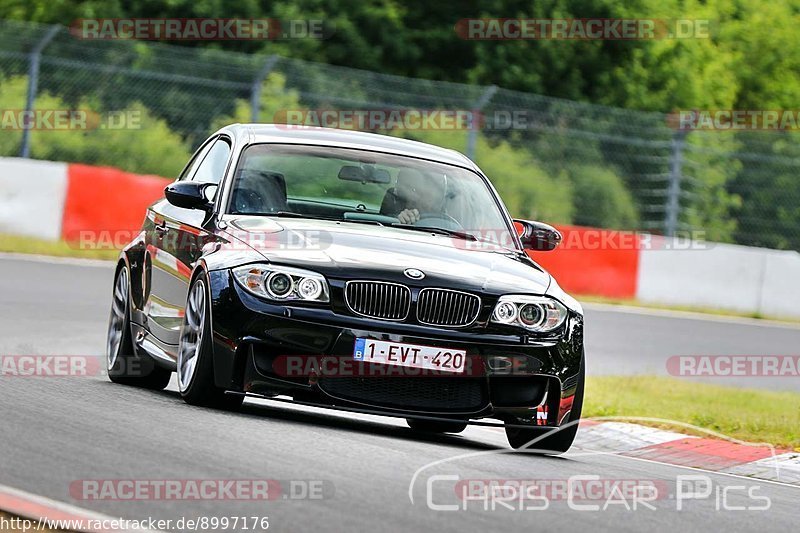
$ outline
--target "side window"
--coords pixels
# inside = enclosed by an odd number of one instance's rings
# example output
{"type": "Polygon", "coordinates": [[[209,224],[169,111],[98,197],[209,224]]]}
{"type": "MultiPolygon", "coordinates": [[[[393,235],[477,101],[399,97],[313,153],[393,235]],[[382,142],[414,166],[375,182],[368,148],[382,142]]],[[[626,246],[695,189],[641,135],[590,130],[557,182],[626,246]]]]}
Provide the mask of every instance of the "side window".
{"type": "Polygon", "coordinates": [[[179,181],[190,179],[194,174],[200,164],[204,159],[209,150],[215,143],[207,143],[200,151],[199,150],[186,166],[178,178],[179,181]]]}
{"type": "Polygon", "coordinates": [[[231,146],[227,141],[221,138],[214,142],[194,174],[190,179],[197,182],[219,184],[224,174],[231,151],[231,146]]]}

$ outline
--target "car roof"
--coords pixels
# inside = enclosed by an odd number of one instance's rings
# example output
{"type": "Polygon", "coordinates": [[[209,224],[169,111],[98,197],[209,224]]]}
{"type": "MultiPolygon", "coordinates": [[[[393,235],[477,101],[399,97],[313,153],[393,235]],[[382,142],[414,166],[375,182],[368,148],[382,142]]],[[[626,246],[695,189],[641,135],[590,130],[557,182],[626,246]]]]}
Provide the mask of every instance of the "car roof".
{"type": "Polygon", "coordinates": [[[267,143],[282,143],[345,147],[383,152],[420,158],[463,167],[480,172],[475,163],[459,152],[429,144],[386,135],[339,129],[307,126],[264,124],[232,124],[221,129],[217,133],[226,133],[244,144],[267,143]]]}

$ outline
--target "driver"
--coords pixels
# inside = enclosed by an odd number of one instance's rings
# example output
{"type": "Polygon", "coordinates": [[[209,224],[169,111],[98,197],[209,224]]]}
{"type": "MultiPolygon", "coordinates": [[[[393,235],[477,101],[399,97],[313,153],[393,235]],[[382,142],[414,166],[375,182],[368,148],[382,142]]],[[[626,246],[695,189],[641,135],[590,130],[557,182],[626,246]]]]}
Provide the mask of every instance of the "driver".
{"type": "Polygon", "coordinates": [[[444,212],[445,194],[445,182],[437,177],[425,175],[415,169],[403,169],[399,171],[395,187],[389,191],[384,199],[380,212],[385,215],[394,216],[403,224],[415,224],[424,214],[438,214],[444,212]]]}

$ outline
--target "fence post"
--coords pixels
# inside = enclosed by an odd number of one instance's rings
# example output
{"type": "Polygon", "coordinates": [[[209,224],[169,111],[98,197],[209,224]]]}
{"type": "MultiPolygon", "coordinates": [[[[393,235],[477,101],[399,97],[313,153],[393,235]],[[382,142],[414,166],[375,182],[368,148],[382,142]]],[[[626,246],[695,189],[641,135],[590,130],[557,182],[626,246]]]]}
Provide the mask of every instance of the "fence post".
{"type": "Polygon", "coordinates": [[[265,79],[274,67],[278,60],[279,56],[272,54],[266,61],[253,82],[251,89],[251,122],[255,123],[259,121],[258,119],[260,111],[260,99],[262,86],[265,79]]]}
{"type": "Polygon", "coordinates": [[[498,88],[497,86],[491,84],[484,92],[474,105],[474,109],[472,111],[473,117],[468,134],[468,138],[466,150],[466,154],[470,159],[474,159],[478,130],[480,126],[480,121],[476,121],[476,114],[480,112],[485,105],[491,100],[498,88]]]}
{"type": "Polygon", "coordinates": [[[682,173],[682,162],[685,139],[688,131],[683,130],[679,130],[673,133],[671,144],[670,169],[669,182],[666,199],[665,212],[665,222],[664,233],[666,236],[673,237],[677,231],[680,208],[680,204],[682,173]]]}
{"type": "MultiPolygon", "coordinates": [[[[41,55],[43,50],[61,29],[61,26],[55,25],[50,28],[45,35],[36,45],[32,50],[29,59],[29,71],[28,75],[29,79],[24,117],[28,117],[33,109],[36,95],[38,91],[38,83],[41,55]]],[[[30,127],[23,127],[22,146],[21,144],[20,156],[24,158],[28,158],[30,154],[30,127]]]]}

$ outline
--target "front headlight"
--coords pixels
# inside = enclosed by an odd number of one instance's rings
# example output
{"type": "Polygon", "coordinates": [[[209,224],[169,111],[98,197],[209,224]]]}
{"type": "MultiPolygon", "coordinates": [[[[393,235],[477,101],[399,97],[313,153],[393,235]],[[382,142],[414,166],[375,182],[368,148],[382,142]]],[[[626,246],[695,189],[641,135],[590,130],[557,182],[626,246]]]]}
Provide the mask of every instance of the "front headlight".
{"type": "Polygon", "coordinates": [[[232,270],[234,277],[243,288],[254,295],[279,301],[300,301],[326,303],[330,301],[330,291],[327,281],[321,274],[296,268],[273,265],[254,264],[237,267],[232,270]]]}
{"type": "Polygon", "coordinates": [[[505,295],[500,297],[492,313],[491,322],[501,324],[517,326],[533,332],[550,332],[563,324],[568,314],[566,307],[555,299],[545,296],[511,295],[505,295]]]}

